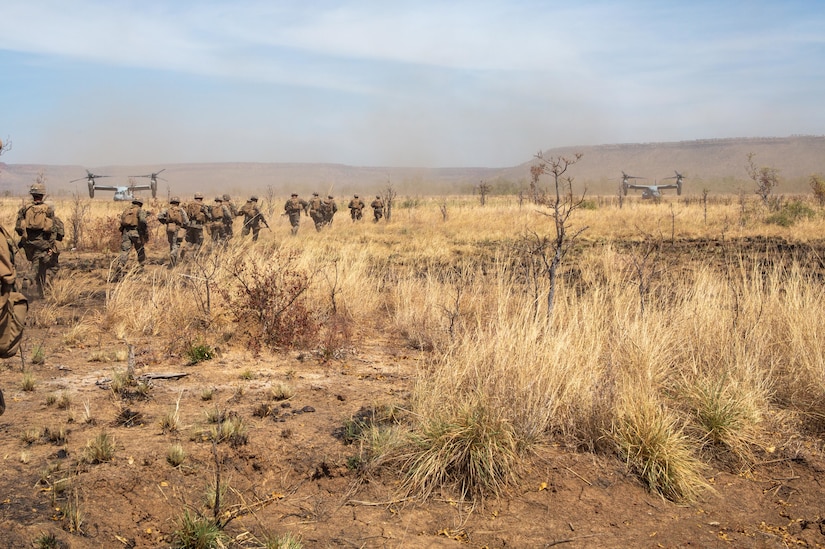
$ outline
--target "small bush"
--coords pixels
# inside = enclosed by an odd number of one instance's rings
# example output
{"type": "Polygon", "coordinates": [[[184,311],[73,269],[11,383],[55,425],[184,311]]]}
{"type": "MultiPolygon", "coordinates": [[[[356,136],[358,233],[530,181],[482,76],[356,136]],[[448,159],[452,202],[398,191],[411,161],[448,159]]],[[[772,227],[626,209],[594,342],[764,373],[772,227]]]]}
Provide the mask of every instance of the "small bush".
{"type": "Polygon", "coordinates": [[[176,443],[171,446],[167,451],[166,460],[171,466],[175,467],[179,467],[184,461],[186,457],[185,451],[181,445],[176,443]]]}
{"type": "Polygon", "coordinates": [[[701,475],[702,463],[691,454],[691,444],[684,435],[673,415],[656,403],[649,400],[640,400],[629,405],[614,423],[611,433],[620,453],[631,470],[635,471],[649,489],[675,501],[693,501],[708,484],[701,475]]]}
{"type": "Polygon", "coordinates": [[[34,545],[36,549],[62,549],[67,546],[57,538],[56,534],[43,532],[34,540],[34,545]]]}
{"type": "Polygon", "coordinates": [[[114,439],[107,432],[103,431],[93,439],[87,442],[83,455],[84,460],[88,463],[95,464],[107,462],[113,459],[116,448],[114,439]]]}
{"type": "Polygon", "coordinates": [[[412,435],[408,446],[401,457],[402,469],[406,475],[404,486],[408,494],[416,494],[425,499],[436,489],[449,485],[455,486],[463,497],[480,497],[500,494],[506,485],[514,481],[519,459],[518,447],[512,426],[483,403],[468,403],[440,417],[425,418],[423,424],[412,435]]]}
{"type": "Polygon", "coordinates": [[[43,430],[43,435],[46,439],[46,440],[55,445],[61,445],[66,444],[68,435],[68,431],[63,427],[48,427],[43,430]]]}
{"type": "Polygon", "coordinates": [[[201,516],[194,516],[190,514],[189,510],[185,510],[183,515],[177,520],[178,526],[173,535],[173,542],[172,547],[175,549],[209,549],[223,547],[229,542],[228,538],[214,522],[201,516]]]}
{"type": "Polygon", "coordinates": [[[792,226],[797,222],[801,220],[807,220],[815,218],[816,213],[809,205],[802,201],[793,201],[784,205],[775,213],[767,217],[765,222],[769,224],[775,224],[784,227],[788,227],[792,226]]]}
{"type": "Polygon", "coordinates": [[[185,352],[189,365],[194,365],[205,361],[215,359],[215,351],[208,345],[201,343],[191,344],[185,352]]]}
{"type": "Polygon", "coordinates": [[[222,292],[237,323],[250,345],[257,346],[261,344],[273,348],[307,346],[317,338],[319,326],[312,313],[307,293],[312,278],[297,266],[298,252],[276,251],[268,261],[261,263],[246,259],[240,259],[231,266],[231,273],[237,284],[234,290],[227,289],[222,292]]]}
{"type": "Polygon", "coordinates": [[[35,345],[32,351],[30,361],[32,364],[41,365],[45,363],[45,351],[42,345],[35,345]]]}
{"type": "Polygon", "coordinates": [[[35,390],[36,380],[31,372],[24,372],[21,382],[21,389],[26,392],[31,392],[35,390]]]}

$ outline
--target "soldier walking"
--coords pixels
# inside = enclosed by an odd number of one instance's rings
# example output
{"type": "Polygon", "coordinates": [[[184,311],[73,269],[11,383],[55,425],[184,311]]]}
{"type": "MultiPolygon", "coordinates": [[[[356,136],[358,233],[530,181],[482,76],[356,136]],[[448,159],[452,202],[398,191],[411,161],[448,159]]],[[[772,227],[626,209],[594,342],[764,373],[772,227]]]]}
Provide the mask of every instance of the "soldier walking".
{"type": "Polygon", "coordinates": [[[65,235],[63,222],[55,215],[54,206],[44,203],[45,195],[45,186],[41,183],[34,183],[29,190],[33,201],[18,210],[15,231],[21,238],[20,244],[23,248],[27,259],[31,262],[31,272],[28,277],[31,283],[36,283],[40,297],[44,297],[47,276],[51,278],[57,274],[59,267],[59,251],[57,242],[62,241],[65,235]]]}
{"type": "Polygon", "coordinates": [[[228,222],[225,222],[224,233],[225,231],[225,239],[228,240],[233,237],[233,222],[235,218],[241,215],[237,206],[231,199],[230,194],[223,194],[222,198],[224,204],[229,210],[231,218],[228,222]]]}
{"type": "Polygon", "coordinates": [[[331,225],[334,216],[338,209],[336,202],[333,195],[328,195],[327,199],[323,201],[324,224],[328,224],[331,225]]]}
{"type": "Polygon", "coordinates": [[[189,222],[188,216],[184,208],[180,206],[180,200],[177,196],[173,196],[170,200],[170,204],[168,208],[162,210],[158,216],[158,220],[166,226],[167,239],[170,247],[170,261],[169,268],[173,267],[178,263],[180,249],[181,231],[185,229],[189,222]]]}
{"type": "Polygon", "coordinates": [[[365,206],[364,202],[363,202],[356,193],[349,203],[348,207],[351,213],[351,218],[353,222],[361,220],[363,215],[362,211],[365,206]]]}
{"type": "Polygon", "coordinates": [[[187,249],[194,249],[196,253],[202,246],[204,240],[203,229],[211,219],[210,207],[203,203],[203,195],[195,192],[193,201],[186,204],[185,208],[189,221],[186,230],[185,240],[187,244],[187,249]]]}
{"type": "Polygon", "coordinates": [[[313,221],[316,231],[320,231],[325,223],[324,208],[324,201],[319,197],[319,193],[314,192],[313,197],[309,202],[309,214],[313,221]]]}
{"type": "Polygon", "coordinates": [[[225,228],[227,224],[231,225],[233,219],[230,210],[223,202],[223,198],[219,196],[214,199],[214,204],[211,209],[211,216],[210,231],[213,244],[220,244],[226,241],[226,230],[225,228]]]}
{"type": "Polygon", "coordinates": [[[123,274],[131,250],[134,246],[140,268],[142,268],[146,258],[144,244],[148,241],[149,233],[148,235],[147,215],[146,211],[142,209],[143,201],[139,198],[134,198],[131,203],[124,211],[121,215],[120,230],[122,235],[121,248],[118,268],[115,274],[115,280],[119,279],[123,274]]]}
{"type": "Polygon", "coordinates": [[[371,207],[374,213],[374,223],[378,223],[383,216],[384,210],[384,204],[382,199],[380,195],[376,195],[375,199],[371,202],[371,207]]]}
{"type": "Polygon", "coordinates": [[[242,236],[247,236],[251,230],[253,242],[258,240],[261,224],[267,227],[269,227],[258,206],[258,197],[253,195],[249,199],[243,206],[240,211],[244,217],[244,223],[242,231],[242,236]]]}
{"type": "Polygon", "coordinates": [[[307,202],[299,198],[297,193],[292,193],[290,199],[286,201],[284,206],[285,214],[288,215],[291,227],[291,233],[293,236],[297,234],[299,228],[301,212],[306,212],[309,206],[307,202]]]}

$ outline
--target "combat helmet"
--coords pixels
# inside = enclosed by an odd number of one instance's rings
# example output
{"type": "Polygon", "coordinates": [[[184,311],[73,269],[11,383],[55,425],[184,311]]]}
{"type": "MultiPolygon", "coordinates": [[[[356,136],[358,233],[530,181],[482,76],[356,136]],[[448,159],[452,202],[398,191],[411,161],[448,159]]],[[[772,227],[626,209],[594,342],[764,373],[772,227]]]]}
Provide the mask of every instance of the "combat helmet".
{"type": "Polygon", "coordinates": [[[141,198],[137,197],[134,197],[131,202],[132,204],[143,205],[143,201],[141,198]]]}
{"type": "Polygon", "coordinates": [[[216,196],[214,200],[216,202],[223,202],[223,200],[221,196],[216,196]]]}
{"type": "Polygon", "coordinates": [[[194,195],[194,199],[199,200],[197,199],[201,199],[201,201],[204,197],[202,193],[198,192],[197,191],[194,195]]]}
{"type": "Polygon", "coordinates": [[[180,204],[180,198],[177,196],[172,196],[169,201],[171,205],[172,204],[180,204]]]}
{"type": "Polygon", "coordinates": [[[42,183],[36,182],[31,185],[29,193],[32,195],[45,195],[45,185],[42,183]]]}
{"type": "Polygon", "coordinates": [[[258,200],[258,197],[256,195],[252,195],[249,200],[255,202],[259,201],[258,200]]]}
{"type": "Polygon", "coordinates": [[[223,194],[222,197],[223,201],[225,201],[227,202],[231,200],[231,198],[229,194],[223,194]]]}

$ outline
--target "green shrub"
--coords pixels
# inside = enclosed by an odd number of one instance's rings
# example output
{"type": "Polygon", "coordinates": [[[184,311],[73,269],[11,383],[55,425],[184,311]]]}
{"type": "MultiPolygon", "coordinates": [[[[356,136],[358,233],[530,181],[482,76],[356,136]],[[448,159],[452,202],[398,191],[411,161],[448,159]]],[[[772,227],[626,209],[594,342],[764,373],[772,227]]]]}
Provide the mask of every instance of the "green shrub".
{"type": "Polygon", "coordinates": [[[194,343],[186,351],[186,356],[187,356],[189,365],[194,365],[204,361],[215,359],[215,351],[208,345],[201,343],[194,343]]]}
{"type": "Polygon", "coordinates": [[[788,227],[793,226],[796,222],[801,220],[812,219],[816,216],[816,212],[806,203],[802,201],[793,201],[783,205],[777,212],[767,217],[765,222],[769,224],[775,224],[784,227],[788,227]]]}

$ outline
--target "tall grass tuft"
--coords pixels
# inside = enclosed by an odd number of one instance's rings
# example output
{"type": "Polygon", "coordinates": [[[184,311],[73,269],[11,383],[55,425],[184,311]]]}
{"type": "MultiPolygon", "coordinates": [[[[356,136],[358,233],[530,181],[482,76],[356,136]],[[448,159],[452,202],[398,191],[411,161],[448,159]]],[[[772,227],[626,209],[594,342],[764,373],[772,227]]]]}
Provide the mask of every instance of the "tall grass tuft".
{"type": "Polygon", "coordinates": [[[704,466],[694,455],[691,449],[695,444],[687,438],[676,417],[653,399],[641,397],[634,402],[627,402],[612,427],[611,435],[628,467],[636,473],[650,490],[674,501],[693,501],[709,486],[702,474],[704,466]]]}
{"type": "Polygon", "coordinates": [[[469,402],[439,416],[425,419],[417,430],[412,434],[407,447],[399,458],[406,475],[404,487],[407,492],[426,499],[439,488],[454,486],[463,497],[481,497],[500,494],[509,483],[515,479],[519,464],[519,448],[512,426],[492,408],[481,402],[469,402]]]}

